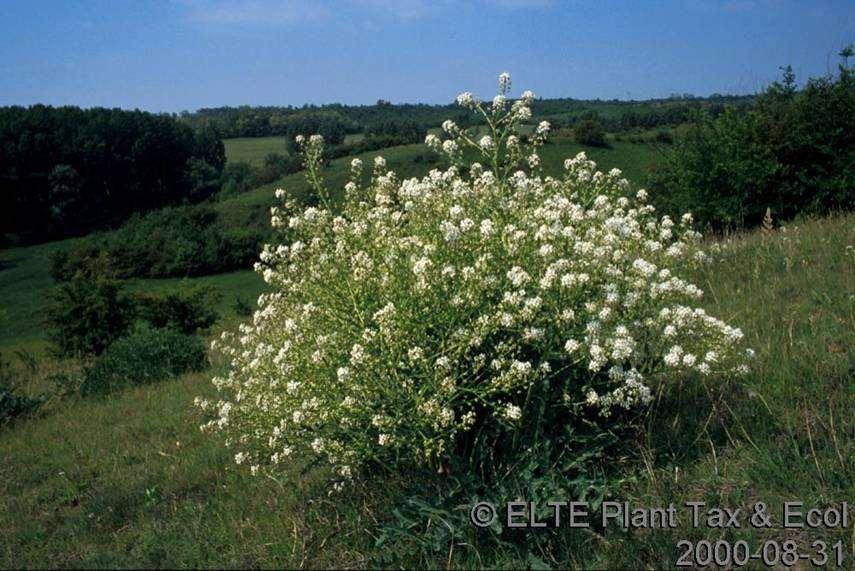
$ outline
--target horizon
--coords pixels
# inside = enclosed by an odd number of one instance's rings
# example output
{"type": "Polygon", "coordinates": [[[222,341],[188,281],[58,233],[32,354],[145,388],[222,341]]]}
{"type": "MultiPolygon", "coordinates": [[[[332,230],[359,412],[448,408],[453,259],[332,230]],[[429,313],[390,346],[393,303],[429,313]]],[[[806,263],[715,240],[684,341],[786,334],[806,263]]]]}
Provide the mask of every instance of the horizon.
{"type": "Polygon", "coordinates": [[[855,4],[832,0],[816,4],[797,0],[669,0],[654,4],[612,0],[592,7],[575,1],[539,0],[475,0],[458,5],[445,0],[348,0],[337,3],[321,0],[172,0],[142,7],[132,2],[33,3],[13,0],[0,20],[3,74],[0,80],[0,104],[121,108],[170,113],[222,107],[373,105],[380,99],[396,104],[448,105],[460,91],[469,90],[485,98],[493,95],[496,74],[507,70],[514,78],[513,95],[530,88],[541,99],[644,101],[683,93],[705,98],[712,94],[754,95],[780,77],[780,66],[792,65],[800,86],[809,78],[835,72],[839,49],[855,40],[855,4]],[[413,75],[413,61],[422,72],[413,75]]]}
{"type": "MultiPolygon", "coordinates": [[[[82,106],[71,103],[63,104],[57,104],[38,102],[26,104],[0,104],[0,108],[17,106],[27,108],[40,105],[57,108],[64,107],[76,107],[84,110],[93,109],[119,109],[123,111],[140,111],[155,114],[178,115],[187,113],[191,114],[220,109],[259,108],[279,108],[296,110],[337,106],[348,107],[369,107],[378,105],[380,100],[368,103],[344,103],[340,102],[289,104],[278,105],[274,104],[255,105],[243,104],[222,105],[192,109],[184,109],[177,111],[162,111],[142,109],[138,107],[125,107],[100,105],[82,106]]],[[[709,100],[714,97],[733,98],[745,98],[757,96],[760,91],[752,93],[712,93],[703,95],[693,94],[674,94],[667,96],[644,99],[623,99],[617,98],[609,99],[597,98],[583,99],[562,96],[552,97],[544,97],[536,96],[535,101],[571,100],[580,102],[619,103],[632,104],[674,100],[709,100]]],[[[434,107],[457,106],[455,101],[432,103],[417,101],[383,101],[394,106],[427,106],[434,107]]]]}

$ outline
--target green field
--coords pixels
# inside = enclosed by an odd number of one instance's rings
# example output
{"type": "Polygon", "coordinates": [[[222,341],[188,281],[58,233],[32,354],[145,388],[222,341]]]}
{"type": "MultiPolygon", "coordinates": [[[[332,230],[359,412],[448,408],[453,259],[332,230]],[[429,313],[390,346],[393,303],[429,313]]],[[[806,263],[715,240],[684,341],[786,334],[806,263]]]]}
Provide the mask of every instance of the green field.
{"type": "MultiPolygon", "coordinates": [[[[342,498],[317,497],[314,472],[302,473],[300,464],[279,481],[254,478],[235,468],[221,440],[199,433],[200,418],[191,406],[194,396],[212,394],[207,374],[194,374],[156,385],[134,389],[99,400],[67,399],[52,402],[36,416],[0,431],[0,567],[136,567],[257,567],[474,566],[521,567],[539,562],[554,566],[657,568],[673,566],[677,539],[721,539],[721,530],[687,527],[652,533],[609,533],[599,537],[586,530],[562,530],[558,550],[498,544],[467,527],[440,551],[432,551],[420,524],[411,533],[378,546],[378,530],[395,518],[389,506],[403,504],[414,491],[406,480],[364,484],[342,498]]],[[[658,398],[647,417],[623,481],[609,493],[640,505],[655,506],[694,500],[739,508],[761,500],[776,510],[784,500],[802,500],[806,506],[825,506],[851,499],[855,490],[853,351],[855,344],[855,218],[851,215],[790,225],[785,230],[736,236],[724,242],[712,265],[694,277],[706,289],[705,308],[742,327],[757,355],[751,376],[742,383],[686,382],[658,398]]],[[[766,539],[852,541],[849,530],[812,530],[810,536],[774,529],[745,528],[728,530],[724,537],[756,543],[766,539]]],[[[259,291],[246,273],[210,278],[232,294],[259,291]]],[[[21,249],[8,259],[19,261],[19,280],[43,281],[25,260],[39,250],[21,249]]],[[[148,287],[169,286],[159,279],[148,287]]]]}
{"type": "Polygon", "coordinates": [[[247,162],[255,166],[261,166],[266,155],[270,153],[289,154],[286,144],[285,138],[280,136],[251,138],[253,137],[227,139],[224,140],[226,156],[228,162],[247,162]]]}
{"type": "MultiPolygon", "coordinates": [[[[266,156],[271,153],[276,153],[285,155],[289,154],[284,136],[271,136],[269,137],[249,137],[224,139],[224,143],[227,161],[232,162],[246,162],[256,166],[261,166],[266,156]]],[[[350,144],[358,142],[363,138],[363,134],[350,134],[345,137],[345,144],[350,144]]]]}

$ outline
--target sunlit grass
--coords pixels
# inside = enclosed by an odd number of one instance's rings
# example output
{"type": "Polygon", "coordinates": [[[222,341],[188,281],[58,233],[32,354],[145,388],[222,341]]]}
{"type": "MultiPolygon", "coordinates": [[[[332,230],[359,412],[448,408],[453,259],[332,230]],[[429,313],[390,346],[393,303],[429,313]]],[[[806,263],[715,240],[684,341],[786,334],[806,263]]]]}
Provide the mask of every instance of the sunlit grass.
{"type": "MultiPolygon", "coordinates": [[[[248,137],[224,139],[227,162],[246,162],[256,166],[263,165],[265,157],[272,152],[284,155],[289,154],[285,136],[270,136],[268,137],[248,137]]],[[[346,135],[344,143],[349,144],[357,143],[365,137],[362,133],[346,135]]]]}

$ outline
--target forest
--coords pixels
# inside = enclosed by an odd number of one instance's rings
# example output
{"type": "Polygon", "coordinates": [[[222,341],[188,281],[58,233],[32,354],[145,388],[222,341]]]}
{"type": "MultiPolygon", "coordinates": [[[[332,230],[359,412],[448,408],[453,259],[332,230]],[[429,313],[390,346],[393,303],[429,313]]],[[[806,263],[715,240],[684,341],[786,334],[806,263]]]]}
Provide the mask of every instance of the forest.
{"type": "MultiPolygon", "coordinates": [[[[436,127],[449,118],[464,127],[483,123],[483,118],[464,113],[455,105],[397,104],[379,99],[374,105],[351,106],[336,104],[317,106],[255,107],[251,106],[206,108],[180,114],[181,120],[194,127],[212,126],[225,138],[254,137],[281,135],[292,137],[299,133],[316,132],[327,136],[322,125],[327,123],[336,125],[335,129],[345,133],[368,133],[380,131],[386,134],[402,134],[414,124],[420,131],[436,127]],[[402,125],[401,129],[390,132],[390,125],[402,125]]],[[[729,95],[713,94],[708,97],[697,97],[687,94],[675,95],[665,99],[654,99],[641,101],[605,100],[582,100],[570,98],[538,99],[532,102],[532,112],[534,116],[550,121],[556,127],[569,127],[585,116],[596,116],[606,129],[613,132],[634,129],[677,125],[688,120],[693,112],[703,109],[714,115],[724,110],[725,106],[746,106],[753,101],[753,95],[729,95]]]]}
{"type": "Polygon", "coordinates": [[[211,129],[193,129],[170,116],[117,109],[35,106],[28,107],[0,107],[0,234],[18,233],[26,240],[35,241],[72,236],[118,223],[131,214],[182,202],[204,200],[210,180],[218,178],[225,164],[224,145],[211,129]]]}

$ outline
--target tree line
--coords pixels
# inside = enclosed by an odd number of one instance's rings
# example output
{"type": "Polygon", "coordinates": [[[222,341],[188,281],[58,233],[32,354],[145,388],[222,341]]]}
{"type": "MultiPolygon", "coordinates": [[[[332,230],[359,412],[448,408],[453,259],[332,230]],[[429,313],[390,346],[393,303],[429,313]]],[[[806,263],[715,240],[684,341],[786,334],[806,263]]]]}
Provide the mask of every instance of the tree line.
{"type": "Polygon", "coordinates": [[[297,134],[320,133],[333,145],[341,132],[342,139],[345,134],[380,132],[385,135],[405,136],[415,126],[416,130],[425,131],[442,123],[446,119],[451,118],[464,126],[472,124],[472,118],[455,105],[394,104],[381,100],[374,105],[352,106],[338,104],[296,107],[288,106],[249,106],[206,108],[193,112],[184,112],[179,116],[183,122],[196,128],[213,127],[225,138],[276,136],[285,136],[291,138],[297,134]]]}
{"type": "Polygon", "coordinates": [[[734,107],[745,108],[753,104],[755,95],[723,95],[715,94],[705,98],[684,95],[667,98],[642,101],[599,100],[587,101],[568,98],[536,100],[532,105],[533,116],[539,120],[548,120],[554,128],[578,127],[581,122],[594,120],[606,131],[614,133],[676,126],[690,121],[695,114],[702,111],[714,116],[721,114],[725,109],[734,107]]]}
{"type": "MultiPolygon", "coordinates": [[[[193,112],[183,112],[180,117],[182,121],[196,128],[212,127],[225,138],[276,136],[292,138],[298,134],[321,133],[331,145],[339,144],[347,134],[359,133],[416,143],[416,135],[438,126],[446,119],[453,119],[461,128],[480,124],[479,118],[466,113],[455,104],[438,105],[420,104],[395,104],[381,100],[372,105],[350,105],[334,104],[318,106],[249,106],[206,108],[193,112]]],[[[594,116],[606,131],[617,132],[677,125],[687,121],[694,112],[705,110],[715,116],[729,106],[745,106],[752,102],[754,96],[723,95],[715,94],[705,98],[682,95],[662,99],[641,101],[558,99],[537,99],[531,107],[536,120],[549,120],[555,128],[572,127],[594,116]]]]}
{"type": "Polygon", "coordinates": [[[177,203],[200,200],[213,190],[225,164],[225,151],[219,134],[212,128],[193,129],[172,115],[101,108],[88,109],[35,105],[28,107],[0,107],[0,234],[15,233],[29,240],[51,239],[84,234],[94,229],[116,224],[134,212],[142,212],[177,203]]]}

